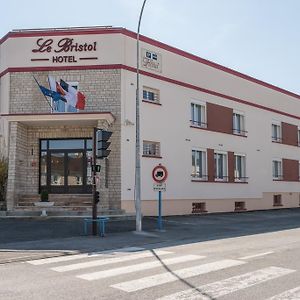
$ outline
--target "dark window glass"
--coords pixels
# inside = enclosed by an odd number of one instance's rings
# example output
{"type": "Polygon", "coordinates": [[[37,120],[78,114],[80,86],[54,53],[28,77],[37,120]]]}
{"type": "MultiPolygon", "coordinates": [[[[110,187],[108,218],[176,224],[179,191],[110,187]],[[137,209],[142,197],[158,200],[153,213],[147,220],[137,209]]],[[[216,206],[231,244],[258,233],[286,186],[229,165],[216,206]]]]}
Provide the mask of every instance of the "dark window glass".
{"type": "Polygon", "coordinates": [[[69,140],[49,140],[49,149],[84,149],[84,140],[82,139],[73,139],[69,140]]]}
{"type": "Polygon", "coordinates": [[[47,140],[42,140],[41,143],[41,150],[47,150],[47,140]]]}
{"type": "Polygon", "coordinates": [[[87,141],[86,139],[86,148],[88,149],[92,149],[93,147],[93,143],[92,139],[88,139],[87,141]]]}

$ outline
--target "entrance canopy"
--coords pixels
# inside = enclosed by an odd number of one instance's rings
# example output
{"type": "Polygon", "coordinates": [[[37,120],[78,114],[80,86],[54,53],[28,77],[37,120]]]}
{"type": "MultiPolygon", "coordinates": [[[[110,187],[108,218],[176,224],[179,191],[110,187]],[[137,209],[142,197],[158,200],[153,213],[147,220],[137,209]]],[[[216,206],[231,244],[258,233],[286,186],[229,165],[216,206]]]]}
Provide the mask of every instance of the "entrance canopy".
{"type": "Polygon", "coordinates": [[[8,122],[19,122],[25,125],[34,126],[70,126],[74,125],[89,126],[97,126],[99,120],[106,121],[110,124],[114,123],[115,118],[111,112],[85,112],[83,113],[57,113],[23,114],[4,114],[0,115],[0,116],[5,118],[8,122]]]}

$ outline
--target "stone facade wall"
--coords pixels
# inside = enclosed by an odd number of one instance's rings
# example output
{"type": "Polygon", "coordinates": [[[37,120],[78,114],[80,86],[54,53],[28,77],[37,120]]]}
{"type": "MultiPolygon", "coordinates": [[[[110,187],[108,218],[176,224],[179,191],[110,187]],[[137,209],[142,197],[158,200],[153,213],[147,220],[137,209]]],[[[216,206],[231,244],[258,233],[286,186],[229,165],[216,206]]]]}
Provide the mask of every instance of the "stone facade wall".
{"type": "MultiPolygon", "coordinates": [[[[105,124],[101,122],[98,124],[101,128],[105,128],[113,132],[111,139],[111,152],[108,159],[109,163],[99,162],[104,166],[101,170],[101,177],[100,182],[106,182],[103,179],[104,174],[108,174],[107,187],[101,185],[102,196],[106,199],[102,204],[104,209],[120,209],[121,205],[121,157],[120,153],[121,147],[121,70],[74,70],[70,71],[34,72],[33,73],[23,72],[10,74],[11,83],[10,86],[10,104],[9,108],[10,114],[28,114],[51,113],[51,108],[40,91],[33,77],[34,76],[40,84],[48,87],[47,79],[49,74],[59,81],[61,79],[67,82],[78,82],[79,90],[85,94],[86,98],[86,107],[84,112],[111,112],[116,118],[115,122],[109,127],[105,124]],[[104,163],[109,169],[105,171],[104,163]]],[[[38,193],[39,178],[39,139],[44,138],[61,138],[84,137],[92,137],[93,130],[91,128],[76,126],[54,126],[30,127],[22,132],[23,137],[27,144],[22,144],[18,137],[21,133],[21,128],[27,128],[21,124],[13,123],[11,127],[9,166],[9,185],[10,203],[15,203],[19,194],[34,194],[38,193]],[[16,168],[16,160],[18,156],[25,154],[24,165],[23,169],[27,176],[25,181],[21,179],[22,175],[20,170],[16,168]],[[17,181],[22,183],[17,190],[16,186],[17,181]]]]}
{"type": "Polygon", "coordinates": [[[7,203],[7,209],[11,210],[17,202],[19,195],[26,191],[27,185],[27,178],[29,173],[28,164],[28,131],[27,126],[21,124],[13,121],[10,125],[9,164],[8,169],[7,195],[6,197],[7,203]]]}

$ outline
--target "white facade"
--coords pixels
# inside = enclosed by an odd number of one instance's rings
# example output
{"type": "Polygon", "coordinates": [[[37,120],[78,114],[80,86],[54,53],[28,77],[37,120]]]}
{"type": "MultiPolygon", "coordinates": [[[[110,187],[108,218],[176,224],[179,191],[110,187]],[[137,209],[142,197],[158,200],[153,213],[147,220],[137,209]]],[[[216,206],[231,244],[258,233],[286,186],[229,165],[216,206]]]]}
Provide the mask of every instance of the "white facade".
{"type": "MultiPolygon", "coordinates": [[[[296,126],[300,128],[300,96],[281,89],[145,37],[141,37],[141,99],[143,99],[143,89],[159,93],[158,99],[141,102],[141,141],[159,142],[160,148],[159,158],[149,154],[142,157],[142,201],[143,213],[147,215],[156,215],[157,193],[153,191],[152,169],[160,163],[168,168],[167,191],[163,193],[163,214],[186,214],[204,211],[215,212],[241,210],[272,209],[280,206],[274,204],[274,195],[281,195],[281,207],[298,207],[300,191],[299,172],[300,148],[293,141],[296,126]],[[224,110],[228,115],[232,110],[231,132],[224,133],[217,129],[210,128],[211,122],[197,128],[191,124],[191,103],[205,106],[204,121],[220,116],[211,110],[212,115],[208,117],[208,106],[224,110]],[[204,179],[192,177],[192,150],[203,151],[205,164],[204,179]],[[240,155],[245,165],[242,180],[230,177],[237,167],[234,162],[229,162],[229,157],[235,159],[233,155],[240,155]],[[233,133],[234,114],[243,115],[245,136],[233,133]],[[272,143],[272,125],[275,121],[284,128],[282,140],[272,143]],[[273,179],[272,161],[275,159],[283,161],[283,170],[279,181],[273,179]],[[213,164],[209,153],[223,153],[225,161],[213,164]],[[224,180],[205,177],[224,167],[224,180]],[[205,203],[200,211],[195,208],[195,203],[205,203]],[[150,54],[148,66],[144,66],[145,56],[150,54]],[[294,170],[297,162],[298,173],[294,170]],[[245,202],[242,205],[235,202],[245,202]]],[[[10,114],[10,85],[9,74],[16,72],[44,72],[64,70],[105,69],[121,69],[120,99],[121,105],[121,206],[128,212],[134,212],[135,114],[136,68],[136,41],[134,33],[120,28],[87,28],[83,29],[14,32],[2,39],[0,49],[0,111],[2,115],[10,114]],[[45,40],[51,38],[54,46],[63,38],[72,38],[80,44],[97,42],[96,50],[84,52],[68,52],[67,56],[74,56],[76,61],[59,63],[52,61],[56,53],[52,52],[33,53],[39,38],[45,40]],[[33,58],[50,59],[46,61],[32,61],[33,58]],[[98,57],[95,60],[80,59],[90,57],[98,57]]],[[[2,151],[6,154],[8,141],[7,115],[0,118],[0,129],[6,138],[4,143],[0,136],[2,151]]]]}

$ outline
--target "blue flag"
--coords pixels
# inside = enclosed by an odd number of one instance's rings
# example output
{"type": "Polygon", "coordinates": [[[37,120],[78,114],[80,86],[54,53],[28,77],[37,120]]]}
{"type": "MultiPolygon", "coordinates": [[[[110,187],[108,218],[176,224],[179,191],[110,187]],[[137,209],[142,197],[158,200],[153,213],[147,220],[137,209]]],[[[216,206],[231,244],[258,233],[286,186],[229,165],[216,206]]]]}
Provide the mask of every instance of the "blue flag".
{"type": "Polygon", "coordinates": [[[58,92],[52,91],[51,90],[46,88],[47,87],[42,86],[39,84],[38,84],[41,91],[45,96],[49,96],[50,97],[55,101],[63,100],[64,102],[66,101],[58,92]]]}

